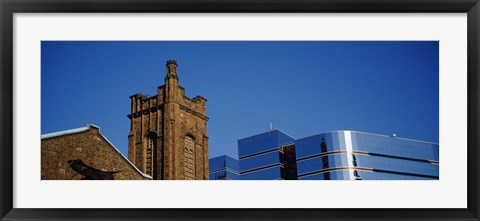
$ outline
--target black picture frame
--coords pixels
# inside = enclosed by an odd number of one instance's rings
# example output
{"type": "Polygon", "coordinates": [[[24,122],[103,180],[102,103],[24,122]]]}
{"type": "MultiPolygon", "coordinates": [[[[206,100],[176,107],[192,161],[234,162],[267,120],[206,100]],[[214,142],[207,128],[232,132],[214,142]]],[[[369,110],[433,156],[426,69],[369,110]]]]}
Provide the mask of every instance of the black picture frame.
{"type": "Polygon", "coordinates": [[[386,219],[407,220],[479,220],[479,138],[478,127],[480,123],[478,116],[479,106],[478,100],[479,88],[479,20],[480,8],[478,0],[369,0],[260,0],[127,0],[92,0],[88,1],[46,0],[0,0],[1,16],[1,57],[0,61],[1,101],[0,141],[1,165],[0,184],[1,188],[0,201],[0,214],[1,220],[133,220],[141,219],[156,220],[209,220],[213,219],[248,220],[331,220],[369,220],[373,219],[382,220],[386,219]],[[413,13],[421,12],[432,13],[436,12],[445,13],[463,12],[468,14],[468,163],[468,208],[464,209],[52,209],[13,209],[13,126],[13,13],[117,13],[121,12],[144,13],[160,12],[165,13],[179,12],[184,13],[219,13],[286,13],[290,12],[303,13],[413,13]]]}

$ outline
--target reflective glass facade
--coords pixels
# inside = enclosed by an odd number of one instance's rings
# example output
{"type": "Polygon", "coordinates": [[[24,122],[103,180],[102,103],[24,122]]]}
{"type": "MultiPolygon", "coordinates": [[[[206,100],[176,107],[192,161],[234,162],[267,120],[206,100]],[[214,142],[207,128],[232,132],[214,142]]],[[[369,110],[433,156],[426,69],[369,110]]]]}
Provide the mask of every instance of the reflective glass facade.
{"type": "Polygon", "coordinates": [[[349,180],[439,180],[439,145],[434,143],[369,133],[353,131],[333,131],[303,138],[296,140],[277,129],[267,132],[238,140],[239,161],[230,157],[216,158],[210,160],[210,179],[218,179],[224,177],[231,179],[254,180],[349,180]],[[223,168],[228,168],[232,171],[239,171],[235,174],[229,174],[229,169],[219,173],[223,168]]]}
{"type": "Polygon", "coordinates": [[[228,156],[224,155],[213,158],[212,157],[209,161],[209,179],[212,180],[238,180],[239,178],[239,172],[238,160],[228,156]]]}
{"type": "Polygon", "coordinates": [[[389,136],[352,131],[336,131],[316,135],[296,140],[295,144],[297,156],[298,179],[303,180],[311,179],[318,180],[362,180],[366,179],[371,180],[402,180],[435,179],[439,179],[438,144],[389,136]]]}
{"type": "Polygon", "coordinates": [[[278,149],[279,147],[287,144],[291,144],[295,142],[294,138],[293,138],[286,134],[278,130],[272,130],[267,132],[248,137],[238,140],[238,148],[239,158],[243,158],[264,152],[278,149]]]}
{"type": "Polygon", "coordinates": [[[297,179],[296,170],[295,149],[293,145],[295,141],[292,137],[278,130],[272,130],[267,132],[249,137],[238,140],[238,151],[239,155],[240,177],[243,180],[270,180],[297,179]]]}

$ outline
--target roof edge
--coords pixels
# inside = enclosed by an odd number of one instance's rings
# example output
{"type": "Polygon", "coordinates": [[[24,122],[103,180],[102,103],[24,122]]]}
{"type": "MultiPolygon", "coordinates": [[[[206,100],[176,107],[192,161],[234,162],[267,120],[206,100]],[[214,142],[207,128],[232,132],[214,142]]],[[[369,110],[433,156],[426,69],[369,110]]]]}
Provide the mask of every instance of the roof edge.
{"type": "Polygon", "coordinates": [[[83,132],[88,130],[92,128],[98,129],[100,132],[100,127],[97,126],[93,124],[86,124],[86,126],[84,127],[71,129],[55,132],[45,134],[41,135],[41,139],[46,139],[56,137],[73,134],[83,132]]]}
{"type": "Polygon", "coordinates": [[[275,131],[277,131],[284,134],[285,135],[293,139],[293,140],[297,140],[292,136],[279,129],[275,128],[272,129],[264,132],[262,132],[252,135],[240,138],[237,139],[237,141],[246,139],[251,137],[260,135],[268,133],[275,131]]]}
{"type": "Polygon", "coordinates": [[[328,133],[337,132],[346,132],[344,131],[354,132],[372,135],[379,136],[387,137],[404,140],[419,142],[432,144],[439,145],[439,143],[432,142],[430,141],[426,141],[408,138],[400,137],[396,136],[394,137],[390,135],[380,134],[368,132],[353,130],[330,130],[332,131],[327,131],[311,135],[303,137],[296,139],[297,140],[303,139],[320,135],[328,133]]]}
{"type": "MultiPolygon", "coordinates": [[[[41,135],[41,139],[47,139],[67,135],[79,133],[87,131],[92,128],[97,129],[100,133],[100,127],[89,123],[84,127],[72,129],[56,132],[41,135]]],[[[123,159],[129,164],[139,173],[144,177],[149,179],[153,179],[153,177],[143,173],[127,158],[112,144],[103,134],[99,133],[99,134],[116,152],[120,154],[123,159]]]]}
{"type": "Polygon", "coordinates": [[[119,153],[126,162],[128,163],[138,172],[144,177],[146,178],[153,179],[153,177],[149,175],[145,174],[138,169],[135,165],[118,150],[119,149],[115,147],[105,136],[100,133],[98,134],[109,143],[117,153],[119,153]]]}

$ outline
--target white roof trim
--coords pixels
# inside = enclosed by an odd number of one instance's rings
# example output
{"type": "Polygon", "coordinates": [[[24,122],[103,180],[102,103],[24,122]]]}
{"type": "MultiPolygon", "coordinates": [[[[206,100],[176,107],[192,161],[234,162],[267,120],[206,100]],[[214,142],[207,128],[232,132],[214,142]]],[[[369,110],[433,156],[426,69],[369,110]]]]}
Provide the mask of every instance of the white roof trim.
{"type": "Polygon", "coordinates": [[[41,139],[46,139],[60,136],[72,134],[78,133],[86,131],[90,129],[90,125],[85,126],[87,127],[78,128],[67,130],[56,132],[45,134],[41,135],[41,139]]]}
{"type": "MultiPolygon", "coordinates": [[[[92,128],[92,127],[97,128],[100,132],[100,127],[97,126],[92,124],[87,124],[86,127],[79,128],[62,131],[47,134],[41,135],[41,139],[46,139],[60,136],[78,133],[86,131],[92,128]]],[[[123,158],[125,160],[138,172],[144,177],[146,178],[153,179],[153,177],[143,173],[116,148],[105,136],[100,133],[99,133],[101,137],[107,141],[113,148],[114,150],[120,154],[123,158]]]]}

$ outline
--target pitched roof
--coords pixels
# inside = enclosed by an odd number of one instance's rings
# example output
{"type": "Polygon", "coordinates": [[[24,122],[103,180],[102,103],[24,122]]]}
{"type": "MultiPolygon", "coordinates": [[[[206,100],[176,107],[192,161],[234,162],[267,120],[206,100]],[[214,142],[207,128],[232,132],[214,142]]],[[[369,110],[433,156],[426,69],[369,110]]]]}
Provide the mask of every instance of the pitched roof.
{"type": "MultiPolygon", "coordinates": [[[[87,131],[93,128],[96,128],[100,132],[100,127],[97,126],[92,124],[88,124],[84,127],[72,129],[56,132],[41,135],[41,139],[47,139],[62,136],[79,133],[87,131]]],[[[128,163],[139,173],[144,177],[149,179],[153,179],[152,176],[147,175],[142,172],[117,149],[107,138],[100,133],[99,134],[105,141],[107,141],[114,150],[120,154],[124,160],[128,163]]]]}

